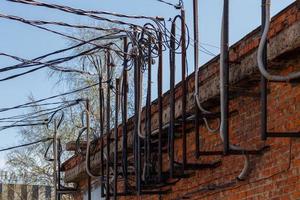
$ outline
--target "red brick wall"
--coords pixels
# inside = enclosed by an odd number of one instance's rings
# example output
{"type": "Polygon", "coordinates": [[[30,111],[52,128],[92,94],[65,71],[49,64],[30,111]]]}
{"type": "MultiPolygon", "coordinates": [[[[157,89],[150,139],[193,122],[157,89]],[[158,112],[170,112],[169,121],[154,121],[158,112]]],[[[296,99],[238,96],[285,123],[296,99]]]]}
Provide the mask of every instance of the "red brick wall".
{"type": "MultiPolygon", "coordinates": [[[[188,162],[193,163],[206,163],[220,160],[223,163],[219,167],[212,169],[193,171],[191,177],[179,180],[175,185],[171,187],[172,192],[165,195],[142,196],[140,199],[183,199],[226,200],[243,199],[251,200],[268,199],[277,200],[300,199],[300,139],[278,138],[270,138],[265,142],[261,141],[260,134],[259,80],[251,83],[251,87],[246,89],[251,92],[255,92],[258,95],[239,95],[230,101],[230,110],[234,111],[230,117],[230,139],[232,144],[237,144],[247,149],[257,149],[265,145],[270,145],[270,150],[265,152],[261,155],[256,155],[250,156],[251,164],[251,172],[245,181],[237,181],[236,178],[243,167],[243,156],[203,156],[199,159],[195,159],[194,155],[195,143],[195,137],[193,132],[188,133],[187,143],[188,149],[188,162]]],[[[285,131],[300,131],[300,83],[291,84],[289,83],[269,83],[268,106],[268,130],[278,132],[285,131]]],[[[295,6],[295,8],[291,9],[275,18],[270,30],[270,37],[273,37],[287,27],[295,22],[300,20],[299,7],[295,6]]],[[[218,133],[209,133],[204,125],[200,125],[201,141],[201,150],[222,150],[222,144],[218,133]]],[[[245,40],[234,46],[231,55],[231,60],[239,60],[258,46],[258,38],[250,39],[246,37],[245,40]]],[[[279,68],[280,73],[285,74],[292,71],[300,71],[300,55],[298,49],[295,54],[282,58],[279,68]]],[[[182,140],[177,139],[175,145],[175,160],[182,161],[182,140]]],[[[204,74],[206,78],[217,75],[219,71],[213,67],[218,66],[216,61],[212,61],[211,68],[207,67],[204,74]]],[[[164,155],[164,168],[168,169],[168,162],[167,155],[164,155]]],[[[120,199],[139,199],[138,197],[132,196],[127,197],[120,197],[120,199]]],[[[86,180],[82,180],[80,184],[82,189],[86,185],[86,180]]],[[[217,119],[209,122],[213,126],[217,126],[217,119]]],[[[79,193],[75,199],[82,199],[79,193]]],[[[217,105],[213,109],[219,109],[217,105]]],[[[193,85],[190,80],[189,86],[193,85]]]]}
{"type": "MultiPolygon", "coordinates": [[[[188,134],[188,161],[202,163],[220,160],[222,161],[222,165],[214,169],[196,171],[192,177],[180,180],[176,185],[172,187],[172,192],[166,195],[162,195],[161,199],[174,199],[188,196],[192,199],[201,199],[210,200],[220,199],[224,200],[245,199],[249,200],[268,199],[277,200],[300,199],[300,139],[270,138],[267,140],[266,145],[270,145],[270,150],[259,156],[251,156],[251,172],[248,179],[244,181],[236,181],[235,180],[243,166],[243,160],[242,156],[225,156],[203,157],[199,160],[194,159],[193,149],[195,148],[194,137],[194,133],[188,134]],[[231,182],[232,180],[236,182],[231,186],[221,189],[210,191],[203,189],[210,185],[215,184],[220,186],[231,182]],[[192,192],[190,196],[188,194],[192,192]]],[[[300,83],[294,86],[289,84],[282,83],[278,84],[272,83],[269,84],[270,92],[268,96],[269,107],[268,130],[273,131],[293,131],[300,130],[300,83]]],[[[259,98],[253,97],[245,97],[241,96],[231,101],[230,106],[231,110],[238,110],[238,113],[230,118],[230,133],[231,141],[249,149],[256,149],[263,145],[259,133],[259,98]]],[[[222,149],[220,139],[217,133],[210,133],[201,125],[200,130],[202,138],[201,143],[202,150],[218,150],[222,149]]],[[[175,146],[176,160],[181,161],[181,140],[177,140],[175,146]]],[[[142,199],[159,199],[157,194],[152,196],[143,196],[142,199]]],[[[135,199],[131,196],[119,199],[135,199]]],[[[76,199],[83,199],[78,194],[76,199]]],[[[298,62],[296,67],[300,68],[300,62],[298,62]]],[[[165,156],[164,161],[167,166],[167,160],[165,156]]],[[[81,186],[87,185],[81,182],[81,186]]],[[[215,120],[213,125],[216,125],[215,120]]]]}
{"type": "MultiPolygon", "coordinates": [[[[177,184],[172,187],[172,192],[166,195],[162,195],[160,199],[181,199],[185,197],[191,197],[188,199],[196,199],[213,200],[220,199],[224,200],[245,199],[249,200],[268,199],[277,200],[300,199],[300,139],[278,138],[269,138],[265,144],[260,139],[259,131],[260,127],[259,97],[250,97],[240,96],[230,102],[230,109],[239,111],[230,117],[230,131],[231,143],[238,144],[248,149],[256,149],[264,145],[270,145],[270,150],[259,156],[255,155],[251,156],[251,172],[248,178],[244,181],[236,181],[236,177],[243,167],[243,156],[218,156],[202,157],[198,160],[195,159],[193,149],[195,148],[194,133],[188,134],[188,161],[191,162],[205,163],[220,160],[222,161],[222,165],[214,169],[202,170],[196,171],[192,177],[180,180],[177,184]],[[232,182],[230,186],[209,191],[205,188],[214,184],[222,187],[232,182]]],[[[268,110],[269,114],[268,121],[268,131],[300,131],[300,84],[293,85],[285,83],[269,83],[270,92],[268,95],[268,110]]],[[[222,147],[218,133],[209,133],[204,126],[200,126],[200,130],[202,138],[201,143],[202,150],[221,150],[222,147]]],[[[175,160],[181,161],[182,157],[181,152],[181,140],[177,140],[175,147],[175,160]]],[[[300,70],[300,59],[298,62],[288,66],[284,72],[291,71],[291,68],[300,70]]],[[[143,196],[142,199],[159,199],[158,195],[151,196],[143,196]]],[[[255,91],[259,90],[257,84],[253,89],[255,91]]],[[[165,156],[165,166],[167,166],[167,159],[165,156]]],[[[123,199],[134,199],[134,197],[128,197],[123,199]]],[[[216,125],[216,120],[212,125],[216,125]]]]}

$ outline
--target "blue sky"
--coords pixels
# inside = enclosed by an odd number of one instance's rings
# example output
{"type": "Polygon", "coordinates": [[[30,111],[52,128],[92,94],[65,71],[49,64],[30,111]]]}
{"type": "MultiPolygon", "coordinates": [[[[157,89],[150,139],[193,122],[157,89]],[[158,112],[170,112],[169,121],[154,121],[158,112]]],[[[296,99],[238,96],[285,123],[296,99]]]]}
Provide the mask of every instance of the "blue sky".
{"type": "MultiPolygon", "coordinates": [[[[0,19],[0,52],[4,52],[26,58],[32,58],[67,46],[67,40],[61,37],[16,22],[0,19]]],[[[37,98],[43,98],[55,94],[64,90],[65,88],[55,86],[55,80],[48,78],[47,71],[42,70],[31,75],[4,82],[0,82],[0,108],[21,104],[27,101],[28,95],[32,94],[37,98]]],[[[136,15],[162,16],[168,19],[173,17],[180,12],[169,6],[153,0],[50,0],[45,0],[44,2],[61,4],[84,9],[110,11],[136,15]]],[[[230,42],[231,44],[237,41],[260,24],[260,4],[261,0],[230,0],[230,42]]],[[[220,36],[220,27],[222,8],[222,0],[199,0],[199,12],[200,42],[214,54],[218,54],[219,49],[208,45],[219,46],[220,36]]],[[[9,2],[2,0],[0,3],[0,13],[22,16],[29,19],[58,20],[72,23],[91,24],[98,23],[93,20],[87,18],[48,9],[44,8],[38,8],[9,2]]],[[[0,148],[14,145],[22,142],[19,137],[17,128],[0,132],[0,148]]],[[[294,1],[295,0],[272,0],[272,16],[294,1]]],[[[192,0],[184,0],[185,5],[187,21],[191,34],[193,33],[192,24],[192,0]]],[[[12,61],[0,56],[0,68],[7,66],[13,63],[12,61]]],[[[213,57],[200,52],[200,61],[203,64],[213,57]]],[[[193,70],[192,48],[189,49],[189,73],[193,70]]],[[[5,152],[0,155],[0,167],[2,167],[5,159],[5,152]]],[[[64,28],[59,30],[69,34],[74,33],[74,30],[64,28]]],[[[0,113],[0,117],[8,116],[6,114],[22,114],[19,112],[12,112],[10,113],[0,113]]],[[[168,2],[177,3],[178,1],[172,0],[168,2]]]]}

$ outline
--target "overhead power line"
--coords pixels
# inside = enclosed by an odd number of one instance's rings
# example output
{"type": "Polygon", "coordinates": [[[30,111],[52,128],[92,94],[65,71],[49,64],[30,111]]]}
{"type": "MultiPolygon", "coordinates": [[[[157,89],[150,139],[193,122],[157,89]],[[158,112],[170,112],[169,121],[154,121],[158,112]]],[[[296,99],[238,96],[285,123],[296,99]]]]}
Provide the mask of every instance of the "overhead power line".
{"type": "Polygon", "coordinates": [[[30,102],[23,104],[17,105],[12,107],[4,108],[0,109],[0,112],[4,112],[5,111],[17,109],[25,106],[31,105],[42,102],[53,99],[60,97],[61,97],[72,94],[91,88],[98,85],[100,83],[96,83],[85,87],[74,90],[60,94],[59,94],[45,98],[30,102]]]}
{"type": "Polygon", "coordinates": [[[109,15],[118,17],[122,17],[138,19],[145,19],[158,20],[154,17],[140,16],[133,16],[109,12],[99,11],[89,11],[81,9],[73,8],[68,6],[64,6],[56,4],[51,4],[39,2],[31,0],[30,1],[24,0],[6,0],[12,2],[13,2],[26,4],[35,6],[51,8],[52,9],[59,10],[65,12],[83,16],[86,16],[97,20],[106,21],[112,23],[123,25],[126,25],[132,27],[136,27],[134,26],[140,27],[139,25],[122,21],[120,20],[115,20],[103,17],[98,16],[101,15],[109,15]]]}
{"type": "Polygon", "coordinates": [[[0,152],[11,150],[15,149],[29,146],[34,145],[40,143],[44,143],[48,141],[54,139],[52,138],[43,138],[45,139],[41,139],[30,143],[19,145],[6,148],[0,149],[0,152]]]}

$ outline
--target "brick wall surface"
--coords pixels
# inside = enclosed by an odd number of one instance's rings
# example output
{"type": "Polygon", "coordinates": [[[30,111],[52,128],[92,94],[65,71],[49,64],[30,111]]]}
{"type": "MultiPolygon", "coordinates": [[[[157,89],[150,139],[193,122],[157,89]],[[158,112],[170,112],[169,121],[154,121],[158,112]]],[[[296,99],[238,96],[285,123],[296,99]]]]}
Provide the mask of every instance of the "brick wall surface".
{"type": "MultiPolygon", "coordinates": [[[[242,155],[218,156],[201,156],[199,160],[194,157],[195,137],[193,130],[187,134],[187,157],[189,163],[209,163],[221,160],[221,165],[214,169],[188,171],[190,178],[181,179],[171,187],[171,192],[162,196],[157,195],[137,197],[136,196],[120,197],[120,199],[176,199],[231,200],[257,200],[264,199],[279,200],[300,199],[300,138],[270,138],[264,143],[260,138],[260,115],[259,82],[255,59],[256,51],[259,41],[259,28],[245,37],[231,48],[230,60],[244,62],[248,59],[250,63],[254,63],[255,70],[250,70],[247,76],[242,77],[234,81],[234,86],[239,87],[239,91],[233,90],[234,95],[230,102],[230,135],[231,144],[237,144],[247,149],[257,149],[267,144],[271,148],[260,155],[250,155],[251,167],[251,172],[246,180],[240,182],[236,178],[242,169],[244,161],[242,155]]],[[[269,59],[270,65],[276,73],[286,74],[290,72],[300,70],[300,45],[298,36],[300,32],[299,23],[300,19],[299,0],[291,6],[276,16],[273,20],[269,36],[270,44],[269,59]],[[288,30],[294,30],[295,38],[293,42],[296,46],[284,45],[283,37],[285,32],[290,34],[288,30]]],[[[268,83],[268,130],[277,132],[300,131],[300,82],[296,83],[268,83]]],[[[201,150],[222,150],[222,144],[218,133],[209,133],[203,124],[200,128],[201,138],[201,150]]],[[[201,85],[218,78],[218,58],[215,58],[202,68],[201,77],[201,85]]],[[[211,108],[215,110],[219,110],[218,101],[208,103],[213,99],[218,99],[218,87],[213,91],[208,92],[211,86],[206,88],[207,93],[203,97],[211,108]]],[[[82,158],[74,157],[64,164],[66,172],[79,168],[82,158]]],[[[182,161],[182,139],[175,139],[175,160],[182,161]]],[[[77,180],[81,191],[85,190],[87,183],[86,176],[80,176],[77,180]]],[[[188,79],[189,91],[193,91],[193,79],[191,75],[188,79]]],[[[167,155],[163,155],[164,169],[168,169],[168,162],[167,155]]],[[[209,122],[213,126],[217,126],[218,122],[214,119],[209,122]]],[[[243,69],[243,65],[231,64],[231,70],[237,66],[243,69]]],[[[75,195],[78,200],[83,199],[81,192],[75,195]]],[[[177,86],[177,97],[183,94],[177,86]]],[[[157,111],[154,105],[153,112],[153,117],[157,111]]],[[[164,100],[168,102],[166,94],[164,100]]]]}

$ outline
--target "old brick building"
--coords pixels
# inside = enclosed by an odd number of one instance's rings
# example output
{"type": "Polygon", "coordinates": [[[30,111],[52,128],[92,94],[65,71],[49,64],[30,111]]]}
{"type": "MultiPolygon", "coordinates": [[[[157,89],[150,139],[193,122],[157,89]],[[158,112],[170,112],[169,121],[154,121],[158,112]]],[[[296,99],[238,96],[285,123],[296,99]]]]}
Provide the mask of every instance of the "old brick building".
{"type": "MultiPolygon", "coordinates": [[[[221,162],[213,169],[187,170],[188,177],[173,180],[174,184],[168,186],[168,193],[160,195],[144,195],[142,199],[226,199],[230,200],[237,199],[272,199],[277,200],[300,199],[300,139],[292,137],[271,137],[263,142],[260,137],[260,92],[259,88],[260,78],[256,59],[257,49],[260,39],[260,28],[257,28],[239,41],[230,48],[230,138],[231,143],[240,145],[246,149],[258,149],[266,147],[259,155],[250,155],[250,161],[251,171],[248,177],[242,181],[235,179],[243,167],[243,155],[228,155],[202,156],[198,159],[195,158],[195,135],[193,129],[189,129],[187,136],[187,155],[188,163],[206,163],[221,162]]],[[[300,3],[297,1],[273,17],[269,33],[268,56],[269,69],[276,73],[285,74],[300,70],[300,3]]],[[[300,131],[300,82],[284,83],[268,82],[268,131],[278,132],[300,131]]],[[[211,110],[219,110],[219,57],[216,57],[200,68],[200,88],[199,92],[204,105],[211,110]]],[[[85,172],[84,157],[74,156],[63,164],[63,171],[65,171],[65,181],[79,183],[79,189],[74,199],[85,199],[88,177],[85,172]]],[[[200,124],[200,141],[201,151],[222,151],[222,143],[218,134],[208,132],[205,126],[200,124]]],[[[194,73],[187,78],[189,95],[187,102],[188,112],[192,112],[195,107],[193,99],[194,81],[194,73]]],[[[167,122],[169,118],[169,92],[163,96],[163,121],[167,122]]],[[[176,87],[176,116],[179,117],[181,113],[181,103],[180,98],[182,94],[180,82],[176,87]]],[[[177,138],[175,144],[175,160],[182,160],[182,140],[177,138]]],[[[152,129],[157,128],[158,124],[157,102],[154,100],[151,112],[153,120],[152,129]]],[[[100,199],[99,180],[93,178],[92,183],[94,196],[100,199]]],[[[95,158],[92,162],[92,167],[99,169],[100,163],[97,152],[95,158]]],[[[163,169],[168,170],[168,158],[165,152],[163,169]]],[[[212,118],[209,123],[215,127],[218,123],[217,118],[212,118]]],[[[136,195],[121,197],[119,199],[135,199],[136,195]]],[[[122,180],[119,180],[119,190],[122,191],[122,180]]]]}

